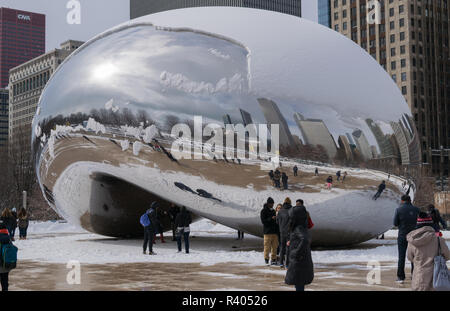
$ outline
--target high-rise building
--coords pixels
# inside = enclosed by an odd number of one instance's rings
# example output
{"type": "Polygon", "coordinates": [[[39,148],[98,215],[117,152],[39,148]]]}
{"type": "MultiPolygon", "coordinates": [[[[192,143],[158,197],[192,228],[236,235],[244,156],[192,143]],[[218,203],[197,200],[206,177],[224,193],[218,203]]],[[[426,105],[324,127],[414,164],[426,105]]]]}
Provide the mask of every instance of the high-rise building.
{"type": "Polygon", "coordinates": [[[320,145],[324,147],[327,152],[331,160],[336,156],[337,150],[336,144],[332,136],[327,127],[323,121],[318,119],[305,119],[304,116],[299,113],[294,113],[294,119],[298,126],[302,134],[305,144],[314,145],[320,145]]]}
{"type": "Polygon", "coordinates": [[[277,105],[274,101],[268,99],[262,98],[257,99],[257,100],[264,115],[269,129],[270,130],[272,124],[276,125],[277,123],[279,126],[279,146],[292,146],[296,145],[296,144],[289,129],[288,125],[277,105]]]}
{"type": "Polygon", "coordinates": [[[353,155],[351,147],[349,142],[346,136],[344,135],[340,135],[338,139],[338,143],[339,147],[343,152],[347,161],[348,159],[349,161],[353,160],[353,155]]]}
{"type": "Polygon", "coordinates": [[[357,147],[357,149],[360,153],[363,156],[364,160],[368,160],[372,159],[372,151],[365,135],[360,129],[356,129],[352,134],[352,135],[357,147]]]}
{"type": "MultiPolygon", "coordinates": [[[[431,152],[442,147],[450,149],[450,68],[449,45],[449,24],[450,6],[448,0],[375,0],[375,7],[369,7],[369,2],[365,0],[329,0],[329,9],[330,27],[357,43],[379,62],[397,84],[409,105],[417,130],[420,135],[421,157],[423,162],[431,164],[433,173],[438,174],[440,170],[440,156],[431,152]],[[378,19],[374,14],[380,7],[378,19]],[[368,21],[375,23],[368,23],[367,15],[371,17],[368,21]]],[[[325,16],[327,11],[327,5],[319,5],[319,16],[325,16]]],[[[444,174],[448,175],[449,160],[447,154],[444,160],[444,174]]]]}
{"type": "Polygon", "coordinates": [[[131,19],[154,13],[175,9],[191,7],[216,6],[223,6],[242,7],[262,9],[275,11],[301,17],[301,0],[130,0],[130,17],[131,19]]]}
{"type": "Polygon", "coordinates": [[[253,124],[253,121],[250,113],[242,109],[239,109],[242,119],[244,127],[250,124],[253,124]]]}
{"type": "Polygon", "coordinates": [[[318,0],[318,23],[323,25],[327,27],[331,27],[331,7],[330,0],[318,0]]]}
{"type": "Polygon", "coordinates": [[[8,138],[8,117],[9,111],[8,107],[9,97],[9,90],[7,89],[0,88],[0,149],[5,147],[7,146],[8,138]]]}
{"type": "Polygon", "coordinates": [[[51,76],[64,59],[68,57],[73,51],[83,44],[84,42],[69,40],[61,44],[61,49],[56,49],[31,60],[21,65],[11,69],[9,73],[9,142],[13,143],[18,133],[21,136],[30,137],[31,133],[31,123],[37,107],[40,96],[47,82],[51,76]]]}
{"type": "Polygon", "coordinates": [[[394,155],[394,151],[388,135],[384,134],[379,125],[375,123],[372,119],[366,119],[366,122],[369,128],[372,132],[377,142],[380,149],[380,156],[383,157],[390,157],[394,155]]]}
{"type": "Polygon", "coordinates": [[[10,69],[38,56],[45,53],[45,15],[29,12],[6,8],[0,8],[0,88],[5,88],[8,84],[8,75],[10,69]]]}

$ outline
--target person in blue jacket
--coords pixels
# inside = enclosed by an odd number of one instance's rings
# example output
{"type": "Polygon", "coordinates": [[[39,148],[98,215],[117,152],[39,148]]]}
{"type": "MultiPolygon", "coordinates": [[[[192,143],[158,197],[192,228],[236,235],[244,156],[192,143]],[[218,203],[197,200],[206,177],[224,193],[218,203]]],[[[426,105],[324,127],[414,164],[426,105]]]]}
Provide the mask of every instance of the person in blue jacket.
{"type": "MultiPolygon", "coordinates": [[[[3,221],[0,221],[0,249],[3,247],[1,246],[11,243],[11,239],[10,234],[6,226],[3,221]]],[[[2,291],[8,291],[9,283],[9,275],[10,269],[3,268],[0,264],[0,281],[2,289],[2,291]]]]}
{"type": "Polygon", "coordinates": [[[153,250],[153,241],[158,225],[156,214],[156,209],[160,205],[155,201],[154,201],[144,215],[141,216],[140,221],[141,224],[144,228],[144,235],[143,254],[146,254],[147,244],[149,249],[149,255],[157,255],[153,250]]]}
{"type": "MultiPolygon", "coordinates": [[[[400,206],[396,209],[394,217],[393,225],[398,227],[398,236],[397,240],[398,244],[398,256],[397,283],[403,283],[405,279],[405,273],[404,269],[405,265],[405,261],[408,244],[406,236],[412,231],[415,230],[417,223],[417,217],[420,211],[419,208],[412,205],[410,195],[403,195],[401,198],[401,202],[400,206]]],[[[411,263],[411,275],[413,272],[414,267],[411,263]]]]}

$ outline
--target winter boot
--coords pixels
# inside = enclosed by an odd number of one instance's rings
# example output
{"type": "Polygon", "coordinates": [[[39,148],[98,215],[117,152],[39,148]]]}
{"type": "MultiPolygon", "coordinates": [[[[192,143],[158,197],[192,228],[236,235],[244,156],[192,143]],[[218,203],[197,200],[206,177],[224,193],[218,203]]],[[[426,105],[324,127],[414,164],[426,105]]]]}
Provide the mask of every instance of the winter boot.
{"type": "Polygon", "coordinates": [[[269,265],[269,259],[265,259],[265,264],[268,265],[269,265]]]}

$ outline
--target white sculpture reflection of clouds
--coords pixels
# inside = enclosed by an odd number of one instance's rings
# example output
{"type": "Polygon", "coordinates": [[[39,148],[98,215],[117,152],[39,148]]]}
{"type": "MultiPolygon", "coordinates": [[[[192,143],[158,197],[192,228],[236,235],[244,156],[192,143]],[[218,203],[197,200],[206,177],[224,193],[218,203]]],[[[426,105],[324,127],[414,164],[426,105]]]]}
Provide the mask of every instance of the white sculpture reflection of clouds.
{"type": "MultiPolygon", "coordinates": [[[[64,62],[54,74],[42,94],[33,127],[39,127],[39,136],[33,136],[39,182],[50,205],[74,223],[101,234],[122,236],[137,234],[136,217],[147,208],[150,200],[159,199],[167,209],[169,202],[187,206],[193,213],[257,235],[262,233],[258,212],[269,195],[281,202],[286,196],[304,199],[316,223],[313,233],[314,244],[339,245],[361,242],[389,229],[400,191],[395,190],[400,179],[381,201],[370,201],[371,188],[324,192],[322,188],[311,194],[296,187],[284,192],[272,188],[269,180],[259,188],[250,181],[245,187],[227,179],[227,166],[215,167],[213,162],[204,160],[204,169],[193,163],[166,164],[143,139],[144,131],[154,124],[164,135],[176,121],[191,122],[194,116],[203,116],[204,122],[225,123],[279,123],[282,128],[280,139],[285,170],[304,158],[305,144],[327,154],[323,171],[332,176],[337,169],[349,170],[366,182],[384,175],[344,167],[365,167],[392,170],[392,163],[400,167],[420,162],[420,149],[407,104],[397,87],[386,72],[364,51],[350,40],[331,30],[303,19],[273,12],[239,8],[191,8],[160,13],[141,18],[115,28],[89,41],[64,62]],[[195,182],[187,190],[173,184],[191,174],[195,182]],[[94,133],[85,126],[90,117],[106,130],[94,133]],[[77,200],[75,193],[67,194],[83,182],[81,189],[88,197],[77,200]],[[130,145],[133,152],[124,148],[102,147],[106,139],[119,146],[130,145]],[[123,126],[131,126],[138,132],[133,137],[123,131],[123,126]],[[56,125],[67,126],[62,134],[55,131],[56,125]],[[211,196],[198,194],[200,185],[211,196]],[[79,155],[76,151],[84,148],[92,152],[79,155]],[[56,150],[55,157],[49,156],[49,146],[56,150]],[[71,190],[58,187],[65,184],[73,186],[71,190]],[[388,167],[383,159],[391,159],[388,167]]],[[[244,162],[248,167],[239,171],[243,180],[254,178],[256,162],[244,162]]],[[[300,168],[305,172],[312,172],[317,164],[303,161],[300,168]]],[[[169,143],[165,137],[156,137],[163,143],[169,143]]]]}

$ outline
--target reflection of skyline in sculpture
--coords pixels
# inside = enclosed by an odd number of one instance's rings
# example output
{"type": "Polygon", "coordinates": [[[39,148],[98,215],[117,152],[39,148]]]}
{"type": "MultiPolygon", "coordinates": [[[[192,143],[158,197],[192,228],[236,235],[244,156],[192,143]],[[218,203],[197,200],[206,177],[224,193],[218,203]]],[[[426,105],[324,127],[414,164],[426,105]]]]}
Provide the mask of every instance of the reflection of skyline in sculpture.
{"type": "Polygon", "coordinates": [[[295,145],[295,143],[286,121],[275,102],[271,100],[263,98],[258,98],[257,100],[262,111],[265,117],[269,131],[272,124],[279,124],[279,142],[280,146],[290,146],[295,145]]]}
{"type": "Polygon", "coordinates": [[[403,115],[401,119],[397,122],[393,121],[390,123],[394,131],[395,138],[397,142],[401,157],[401,163],[404,165],[416,164],[420,163],[420,143],[416,129],[412,130],[410,126],[412,121],[410,117],[403,115]]]}
{"type": "Polygon", "coordinates": [[[375,123],[372,119],[366,119],[366,122],[369,128],[372,132],[377,142],[380,149],[380,153],[381,157],[390,157],[394,155],[394,153],[393,148],[389,139],[389,136],[384,134],[383,133],[379,125],[375,123]]]}
{"type": "Polygon", "coordinates": [[[344,135],[340,135],[338,139],[338,144],[340,149],[344,151],[345,153],[346,160],[351,161],[353,160],[353,156],[352,149],[346,136],[344,135]]]}
{"type": "Polygon", "coordinates": [[[250,113],[242,109],[239,109],[242,119],[243,125],[246,126],[250,124],[254,124],[250,113]]]}
{"type": "Polygon", "coordinates": [[[328,154],[331,159],[335,157],[337,152],[337,148],[334,140],[332,136],[327,127],[323,121],[318,119],[305,119],[303,115],[299,113],[294,113],[294,119],[298,126],[302,134],[305,144],[320,145],[324,147],[328,154]]]}
{"type": "Polygon", "coordinates": [[[366,137],[364,133],[360,129],[356,129],[352,134],[358,150],[364,158],[365,160],[369,160],[372,159],[372,152],[370,148],[370,146],[366,137]]]}

